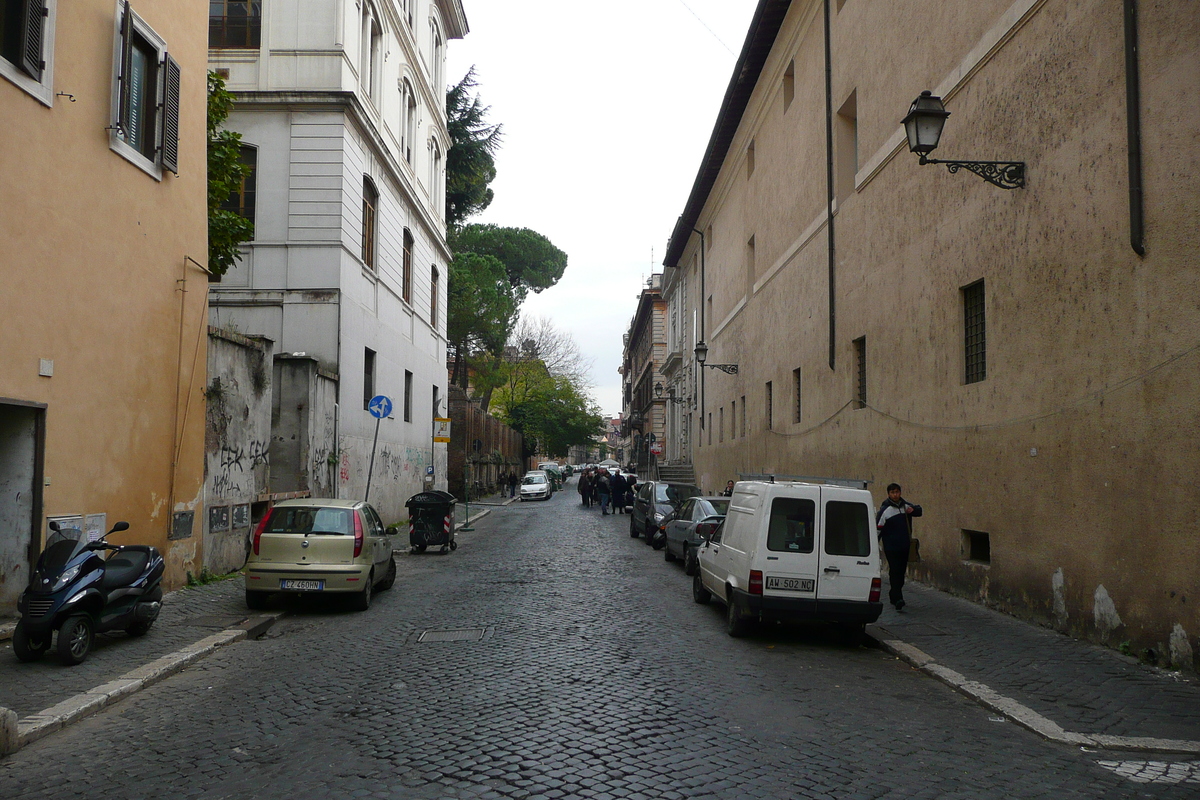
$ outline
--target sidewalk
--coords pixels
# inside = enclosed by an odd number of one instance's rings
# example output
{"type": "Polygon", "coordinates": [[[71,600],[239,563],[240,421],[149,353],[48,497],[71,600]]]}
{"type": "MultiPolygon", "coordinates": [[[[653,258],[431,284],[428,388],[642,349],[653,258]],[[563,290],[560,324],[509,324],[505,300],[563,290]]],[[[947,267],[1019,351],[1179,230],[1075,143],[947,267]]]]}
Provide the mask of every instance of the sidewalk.
{"type": "MultiPolygon", "coordinates": [[[[173,674],[224,645],[262,635],[286,610],[249,611],[245,604],[243,579],[238,575],[203,586],[182,588],[165,595],[160,615],[149,635],[133,639],[121,632],[98,634],[86,662],[70,668],[61,666],[52,651],[33,663],[20,663],[12,652],[10,640],[16,621],[0,620],[0,756],[56,731],[173,674]],[[13,721],[16,717],[16,731],[6,729],[13,721]]],[[[515,502],[497,495],[471,504],[470,523],[490,514],[493,508],[515,502]]],[[[407,552],[407,531],[393,540],[398,552],[407,552]]],[[[455,528],[469,527],[469,523],[461,520],[455,528]]],[[[465,508],[458,512],[465,519],[465,508]]]]}
{"type": "Polygon", "coordinates": [[[887,605],[881,618],[867,630],[886,650],[995,711],[1049,739],[1073,745],[1103,749],[1200,754],[1200,679],[1144,665],[1118,652],[1059,634],[914,582],[905,583],[906,608],[901,614],[887,605]]]}

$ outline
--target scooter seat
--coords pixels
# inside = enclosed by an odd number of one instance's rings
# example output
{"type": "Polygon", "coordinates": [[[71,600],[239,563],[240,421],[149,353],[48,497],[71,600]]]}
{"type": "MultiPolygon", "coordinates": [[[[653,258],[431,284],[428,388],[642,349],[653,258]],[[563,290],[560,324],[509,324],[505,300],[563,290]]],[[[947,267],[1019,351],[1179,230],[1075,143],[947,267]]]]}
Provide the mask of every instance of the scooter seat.
{"type": "Polygon", "coordinates": [[[102,589],[112,589],[130,584],[140,575],[144,572],[149,563],[149,553],[144,551],[124,551],[116,554],[105,562],[105,573],[101,583],[102,589]]]}

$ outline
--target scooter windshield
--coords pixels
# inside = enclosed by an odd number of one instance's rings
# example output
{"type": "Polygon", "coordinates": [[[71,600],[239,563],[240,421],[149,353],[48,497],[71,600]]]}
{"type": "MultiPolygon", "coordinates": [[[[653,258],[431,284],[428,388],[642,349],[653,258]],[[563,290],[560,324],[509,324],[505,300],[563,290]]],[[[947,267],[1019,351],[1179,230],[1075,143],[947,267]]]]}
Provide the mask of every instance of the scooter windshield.
{"type": "Polygon", "coordinates": [[[83,549],[87,542],[82,530],[74,528],[62,528],[49,536],[41,558],[42,569],[50,571],[57,570],[64,566],[79,552],[83,549]]]}

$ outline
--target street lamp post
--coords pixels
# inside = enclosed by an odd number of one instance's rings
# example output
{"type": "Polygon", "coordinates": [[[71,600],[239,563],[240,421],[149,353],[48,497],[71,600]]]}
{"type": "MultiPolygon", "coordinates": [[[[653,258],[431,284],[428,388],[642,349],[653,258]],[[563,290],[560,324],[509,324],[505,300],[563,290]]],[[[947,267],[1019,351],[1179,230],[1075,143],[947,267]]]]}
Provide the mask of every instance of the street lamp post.
{"type": "Polygon", "coordinates": [[[946,120],[950,114],[945,108],[941,98],[926,90],[914,100],[902,122],[905,128],[910,151],[919,154],[919,164],[945,164],[951,174],[957,173],[959,169],[966,169],[992,184],[1005,189],[1023,188],[1025,184],[1025,162],[943,160],[928,158],[928,154],[937,148],[946,120]]]}
{"type": "Polygon", "coordinates": [[[697,361],[702,368],[706,367],[720,370],[728,374],[738,374],[738,364],[710,364],[706,363],[707,356],[709,348],[705,342],[702,340],[697,343],[695,350],[695,356],[697,361]]]}

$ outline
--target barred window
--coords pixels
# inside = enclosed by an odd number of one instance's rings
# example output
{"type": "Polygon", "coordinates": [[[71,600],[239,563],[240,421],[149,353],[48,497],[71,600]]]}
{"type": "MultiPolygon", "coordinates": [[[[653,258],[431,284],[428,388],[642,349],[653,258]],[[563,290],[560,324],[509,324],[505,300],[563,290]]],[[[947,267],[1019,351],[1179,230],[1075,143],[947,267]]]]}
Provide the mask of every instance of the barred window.
{"type": "Polygon", "coordinates": [[[770,431],[773,427],[773,387],[772,382],[766,382],[765,387],[765,413],[766,429],[770,431]]]}
{"type": "Polygon", "coordinates": [[[986,334],[984,300],[984,283],[982,280],[962,289],[964,316],[965,350],[965,382],[969,384],[982,381],[986,378],[986,334]]]}
{"type": "Polygon", "coordinates": [[[857,408],[862,408],[866,406],[867,402],[866,344],[866,337],[861,337],[853,341],[856,372],[856,390],[855,399],[857,408]]]}

